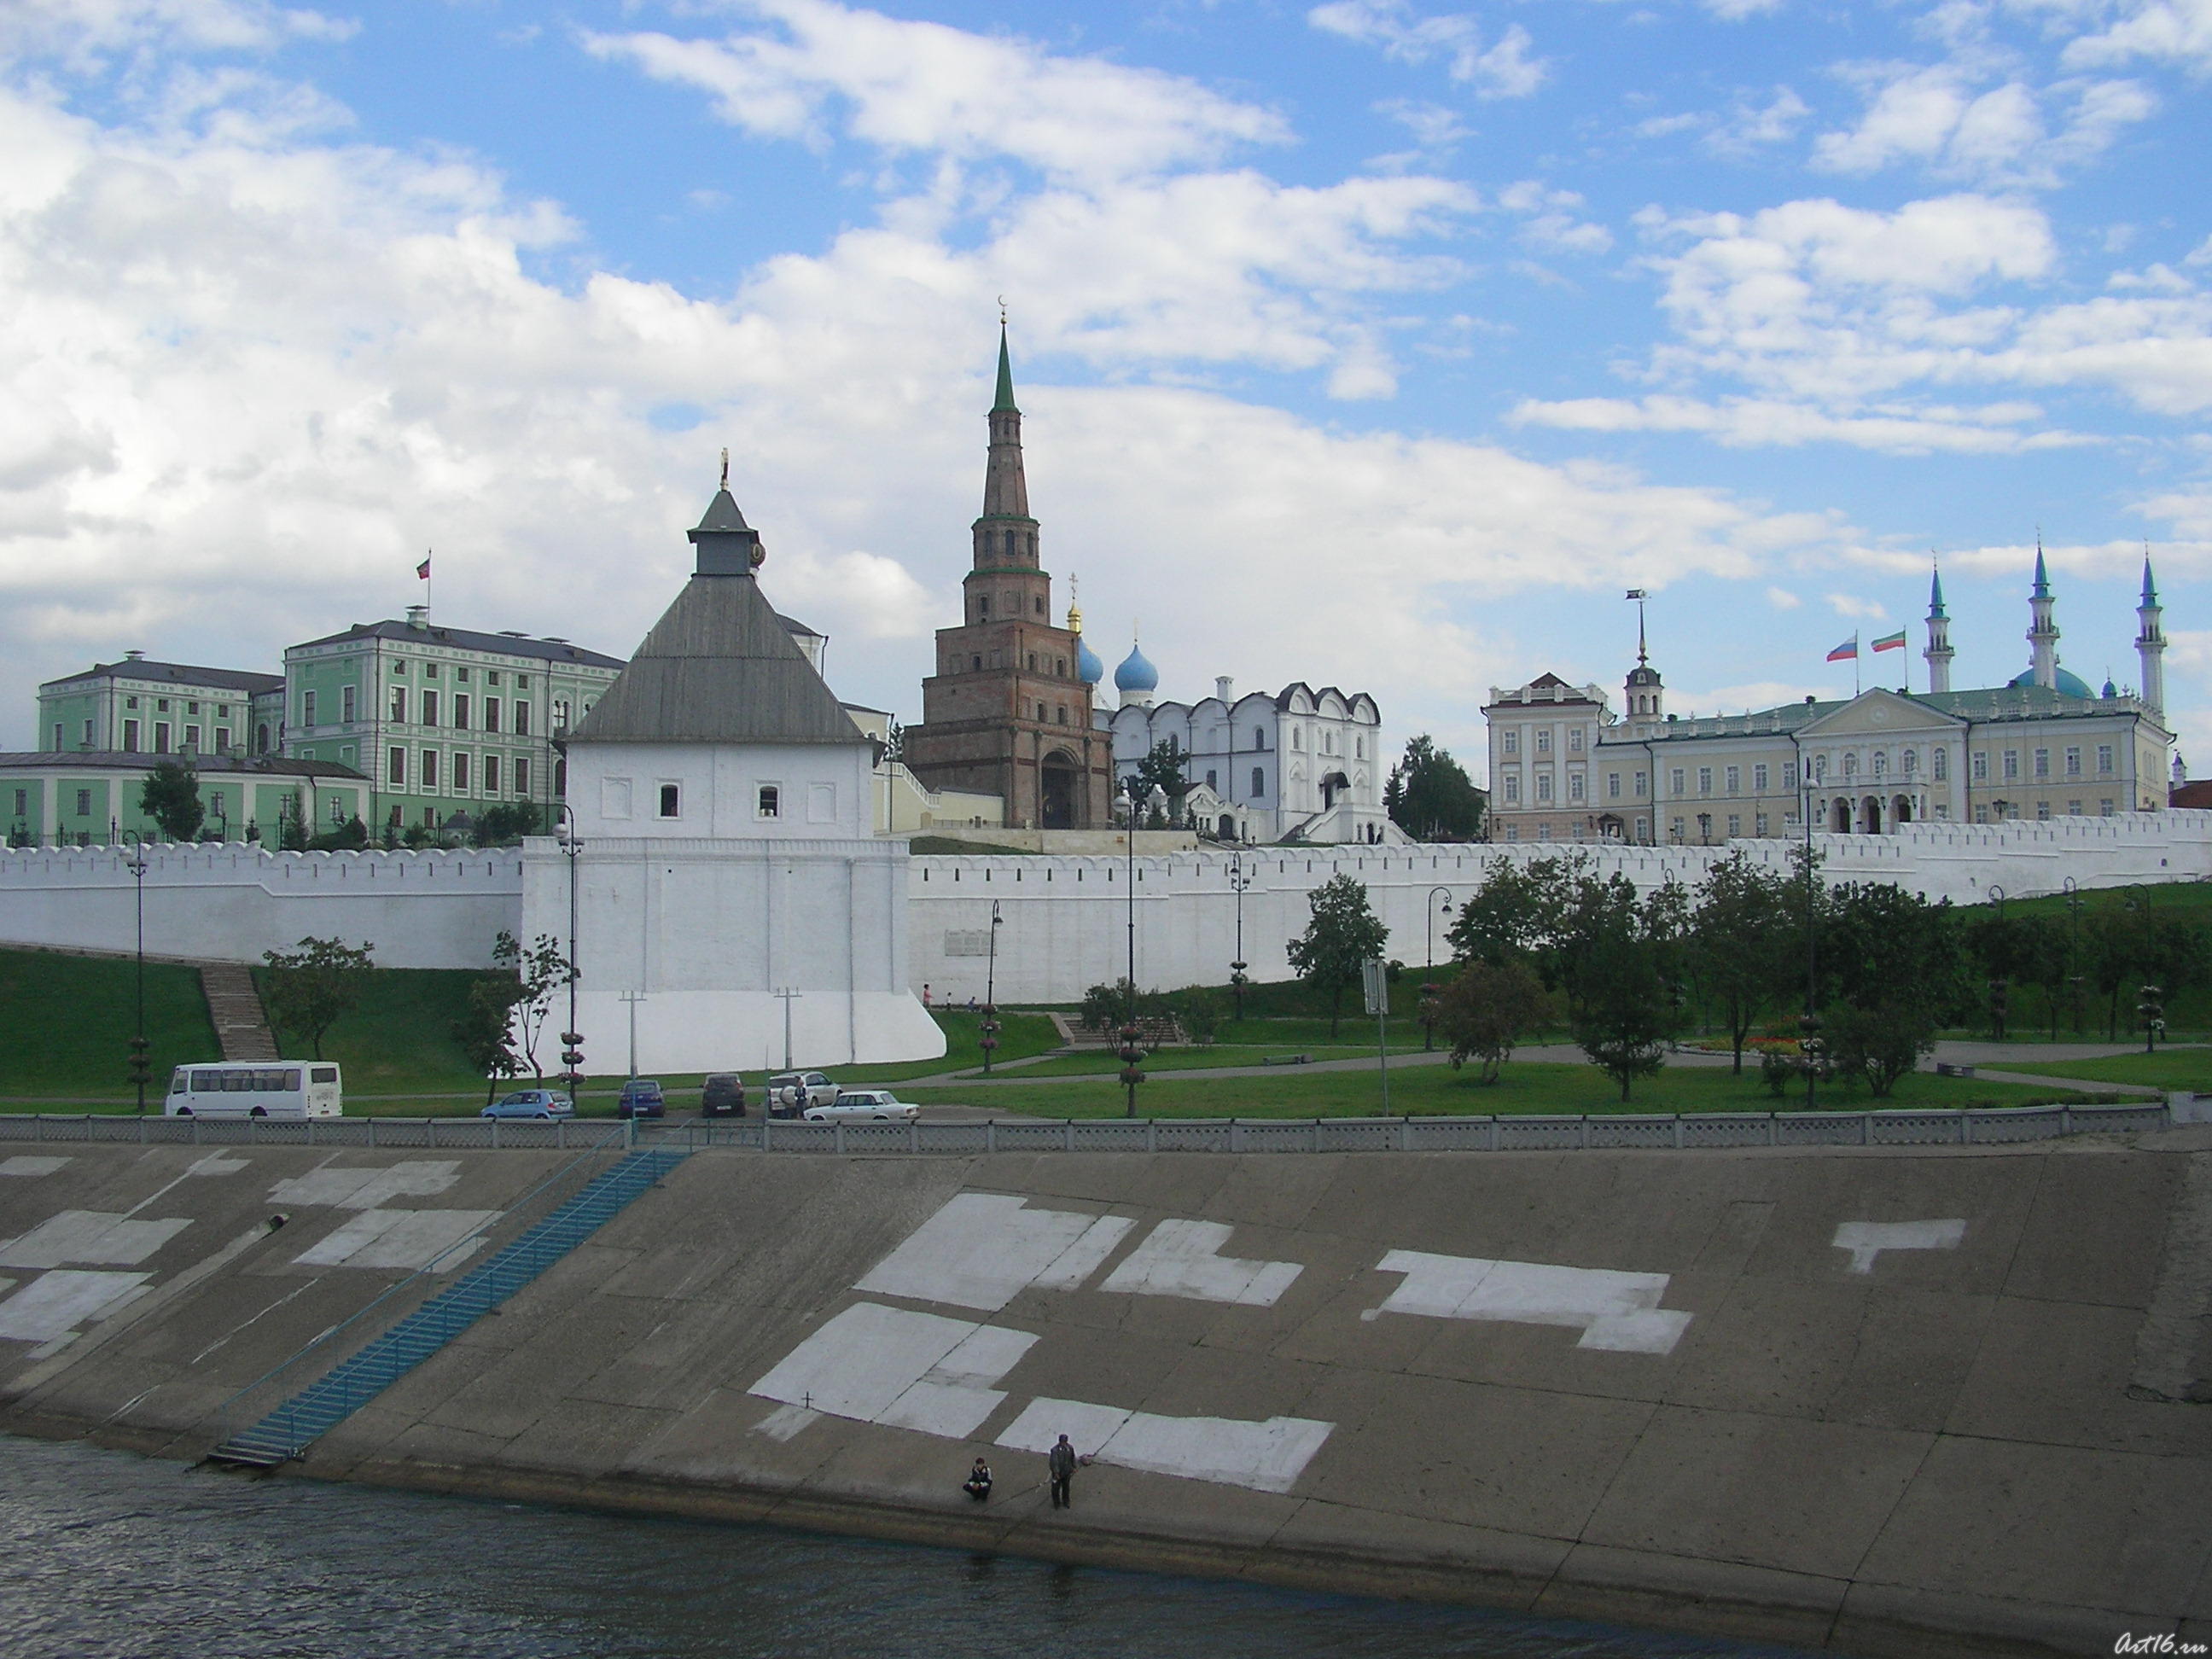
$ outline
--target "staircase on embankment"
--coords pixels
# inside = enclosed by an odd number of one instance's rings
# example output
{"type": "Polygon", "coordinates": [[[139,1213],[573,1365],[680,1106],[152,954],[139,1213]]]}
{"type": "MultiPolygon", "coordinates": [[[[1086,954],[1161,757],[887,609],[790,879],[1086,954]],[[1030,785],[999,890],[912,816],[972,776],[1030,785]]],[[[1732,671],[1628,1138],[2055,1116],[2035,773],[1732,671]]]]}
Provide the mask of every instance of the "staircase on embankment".
{"type": "Polygon", "coordinates": [[[443,1347],[488,1312],[511,1298],[681,1163],[689,1153],[678,1149],[633,1152],[601,1174],[517,1238],[249,1428],[227,1439],[209,1454],[211,1462],[267,1468],[300,1456],[310,1444],[443,1347]]]}
{"type": "Polygon", "coordinates": [[[275,1060],[280,1058],[278,1048],[266,1019],[265,1012],[249,969],[242,963],[207,962],[198,964],[204,994],[222,1051],[222,1058],[228,1061],[275,1060]]]}

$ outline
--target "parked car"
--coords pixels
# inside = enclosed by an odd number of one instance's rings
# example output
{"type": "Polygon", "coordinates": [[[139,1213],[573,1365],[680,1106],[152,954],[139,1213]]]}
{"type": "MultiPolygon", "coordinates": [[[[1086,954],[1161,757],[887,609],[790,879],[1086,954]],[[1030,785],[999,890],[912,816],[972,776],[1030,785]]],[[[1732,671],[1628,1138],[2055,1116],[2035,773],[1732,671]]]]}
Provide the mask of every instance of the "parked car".
{"type": "Polygon", "coordinates": [[[834,1105],[839,1092],[837,1086],[822,1073],[811,1071],[778,1073],[769,1078],[766,1092],[769,1115],[780,1118],[795,1118],[803,1115],[809,1108],[834,1105]]]}
{"type": "Polygon", "coordinates": [[[911,1121],[918,1116],[919,1107],[898,1100],[890,1090],[841,1090],[830,1104],[808,1106],[802,1114],[806,1121],[819,1121],[855,1119],[885,1121],[911,1121]]]}
{"type": "Polygon", "coordinates": [[[746,1115],[746,1096],[742,1077],[735,1073],[708,1074],[703,1078],[701,1097],[701,1115],[702,1118],[746,1115]]]}
{"type": "Polygon", "coordinates": [[[632,1079],[624,1084],[617,1101],[617,1115],[621,1118],[663,1118],[665,1115],[665,1096],[660,1083],[656,1079],[632,1079]]]}
{"type": "Polygon", "coordinates": [[[546,1120],[573,1117],[575,1109],[571,1097],[564,1092],[538,1089],[515,1091],[482,1109],[481,1116],[489,1119],[509,1119],[514,1118],[546,1120]]]}

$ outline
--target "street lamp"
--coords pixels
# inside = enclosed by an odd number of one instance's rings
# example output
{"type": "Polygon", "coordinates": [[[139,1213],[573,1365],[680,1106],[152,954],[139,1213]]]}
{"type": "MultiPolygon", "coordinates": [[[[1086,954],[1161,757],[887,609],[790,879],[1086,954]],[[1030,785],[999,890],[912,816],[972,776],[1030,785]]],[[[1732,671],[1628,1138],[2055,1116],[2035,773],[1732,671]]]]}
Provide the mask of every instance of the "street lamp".
{"type": "Polygon", "coordinates": [[[568,863],[568,929],[566,971],[568,994],[568,1028],[562,1035],[564,1080],[573,1104],[580,1091],[583,1037],[577,1028],[577,981],[580,975],[578,934],[578,861],[583,842],[576,832],[574,810],[564,801],[559,804],[556,827],[562,849],[568,863]]]}
{"type": "Polygon", "coordinates": [[[2067,963],[2068,978],[2073,1001],[2073,1025],[2075,1036],[2080,1036],[2081,1029],[2081,994],[2082,977],[2078,971],[2078,916],[2081,901],[2079,884],[2075,878],[2069,876],[2063,880],[2062,887],[2069,913],[2069,932],[2067,963]]]}
{"type": "Polygon", "coordinates": [[[2007,895],[2004,888],[1993,883],[1985,890],[1996,901],[1998,909],[1998,916],[2001,923],[2005,919],[2007,895]]]}
{"type": "Polygon", "coordinates": [[[1134,858],[1139,783],[1134,773],[1127,780],[1128,801],[1127,880],[1128,1012],[1119,1055],[1126,1062],[1119,1078],[1127,1089],[1126,1117],[1134,1119],[1138,1086],[1145,1080],[1139,1064],[1145,1055],[1137,1014],[1135,872],[1134,858]]]}
{"type": "Polygon", "coordinates": [[[982,1009],[979,1042],[983,1058],[982,1072],[988,1076],[991,1073],[994,1052],[999,1045],[998,1035],[1000,1029],[995,1006],[995,957],[997,935],[1003,921],[999,901],[994,900],[991,906],[986,1000],[982,1009]]]}
{"type": "Polygon", "coordinates": [[[137,1113],[143,1115],[146,1109],[146,1090],[149,1079],[148,1039],[145,1035],[143,890],[143,880],[147,867],[143,836],[135,829],[122,831],[122,837],[131,850],[128,867],[133,875],[136,896],[136,958],[134,1035],[131,1042],[130,1073],[136,1090],[137,1113]]]}
{"type": "Polygon", "coordinates": [[[1448,913],[1450,908],[1450,890],[1443,885],[1431,888],[1427,896],[1428,901],[1434,901],[1441,895],[1444,903],[1440,907],[1431,903],[1426,904],[1426,967],[1432,971],[1434,964],[1433,943],[1433,925],[1439,909],[1448,913]]]}
{"type": "Polygon", "coordinates": [[[1234,1003],[1234,1018],[1241,1024],[1243,992],[1248,980],[1242,942],[1242,904],[1243,895],[1254,879],[1253,873],[1245,870],[1242,863],[1241,853],[1233,854],[1227,878],[1235,899],[1236,930],[1235,955],[1231,981],[1234,1003]]]}
{"type": "Polygon", "coordinates": [[[1801,816],[1804,835],[1803,871],[1806,890],[1806,915],[1808,952],[1805,1011],[1801,1019],[1801,1046],[1806,1073],[1806,1109],[1815,1110],[1817,1075],[1825,1046],[1821,1037],[1817,992],[1817,900],[1815,858],[1813,840],[1813,813],[1815,790],[1820,781],[1800,762],[1800,778],[1803,781],[1804,803],[1801,816]]]}

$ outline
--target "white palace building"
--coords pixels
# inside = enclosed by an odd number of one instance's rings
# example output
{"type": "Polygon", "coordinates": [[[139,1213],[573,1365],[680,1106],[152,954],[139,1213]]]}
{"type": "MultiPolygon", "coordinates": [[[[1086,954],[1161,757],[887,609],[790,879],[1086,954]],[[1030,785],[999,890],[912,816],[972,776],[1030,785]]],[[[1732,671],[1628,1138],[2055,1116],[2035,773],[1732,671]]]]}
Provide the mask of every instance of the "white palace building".
{"type": "Polygon", "coordinates": [[[1925,653],[1931,690],[1923,695],[1872,688],[1846,701],[1806,701],[1739,715],[1680,720],[1664,711],[1664,687],[1639,635],[1638,662],[1625,680],[1626,714],[1616,714],[1598,685],[1573,686],[1549,672],[1519,688],[1492,688],[1485,711],[1489,737],[1492,839],[1504,842],[1602,842],[1696,846],[1802,833],[1808,805],[1818,831],[1887,835],[1914,823],[1984,823],[2112,815],[2164,807],[2174,738],[2164,721],[2161,610],[2147,558],[2138,612],[2139,691],[2124,695],[2108,680],[2100,694],[2058,664],[2053,595],[2039,549],[2030,604],[2031,666],[2002,687],[1953,691],[1948,624],[1939,574],[1932,582],[1925,653]]]}

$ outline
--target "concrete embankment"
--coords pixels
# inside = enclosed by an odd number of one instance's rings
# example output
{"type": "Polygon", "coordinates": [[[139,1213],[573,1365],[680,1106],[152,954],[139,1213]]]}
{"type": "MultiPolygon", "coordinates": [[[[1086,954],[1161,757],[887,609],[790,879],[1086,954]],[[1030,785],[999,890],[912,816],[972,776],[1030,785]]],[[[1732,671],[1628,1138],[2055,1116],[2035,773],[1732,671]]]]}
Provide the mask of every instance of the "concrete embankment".
{"type": "MultiPolygon", "coordinates": [[[[526,1289],[324,1437],[295,1468],[313,1475],[697,1514],[1767,1638],[1863,1655],[2109,1653],[2122,1633],[2212,1639],[2212,1129],[2026,1146],[1717,1152],[804,1158],[702,1151],[526,1289]],[[1047,1504],[1044,1449],[1060,1432],[1090,1454],[1066,1512],[1047,1504]],[[957,1491],[979,1453],[999,1475],[987,1505],[957,1491]]],[[[441,1276],[410,1272],[480,1225],[488,1252],[589,1168],[561,1153],[81,1146],[0,1158],[0,1425],[193,1458],[420,1301],[441,1276]],[[372,1314],[241,1401],[230,1396],[383,1295],[372,1314]]]]}

